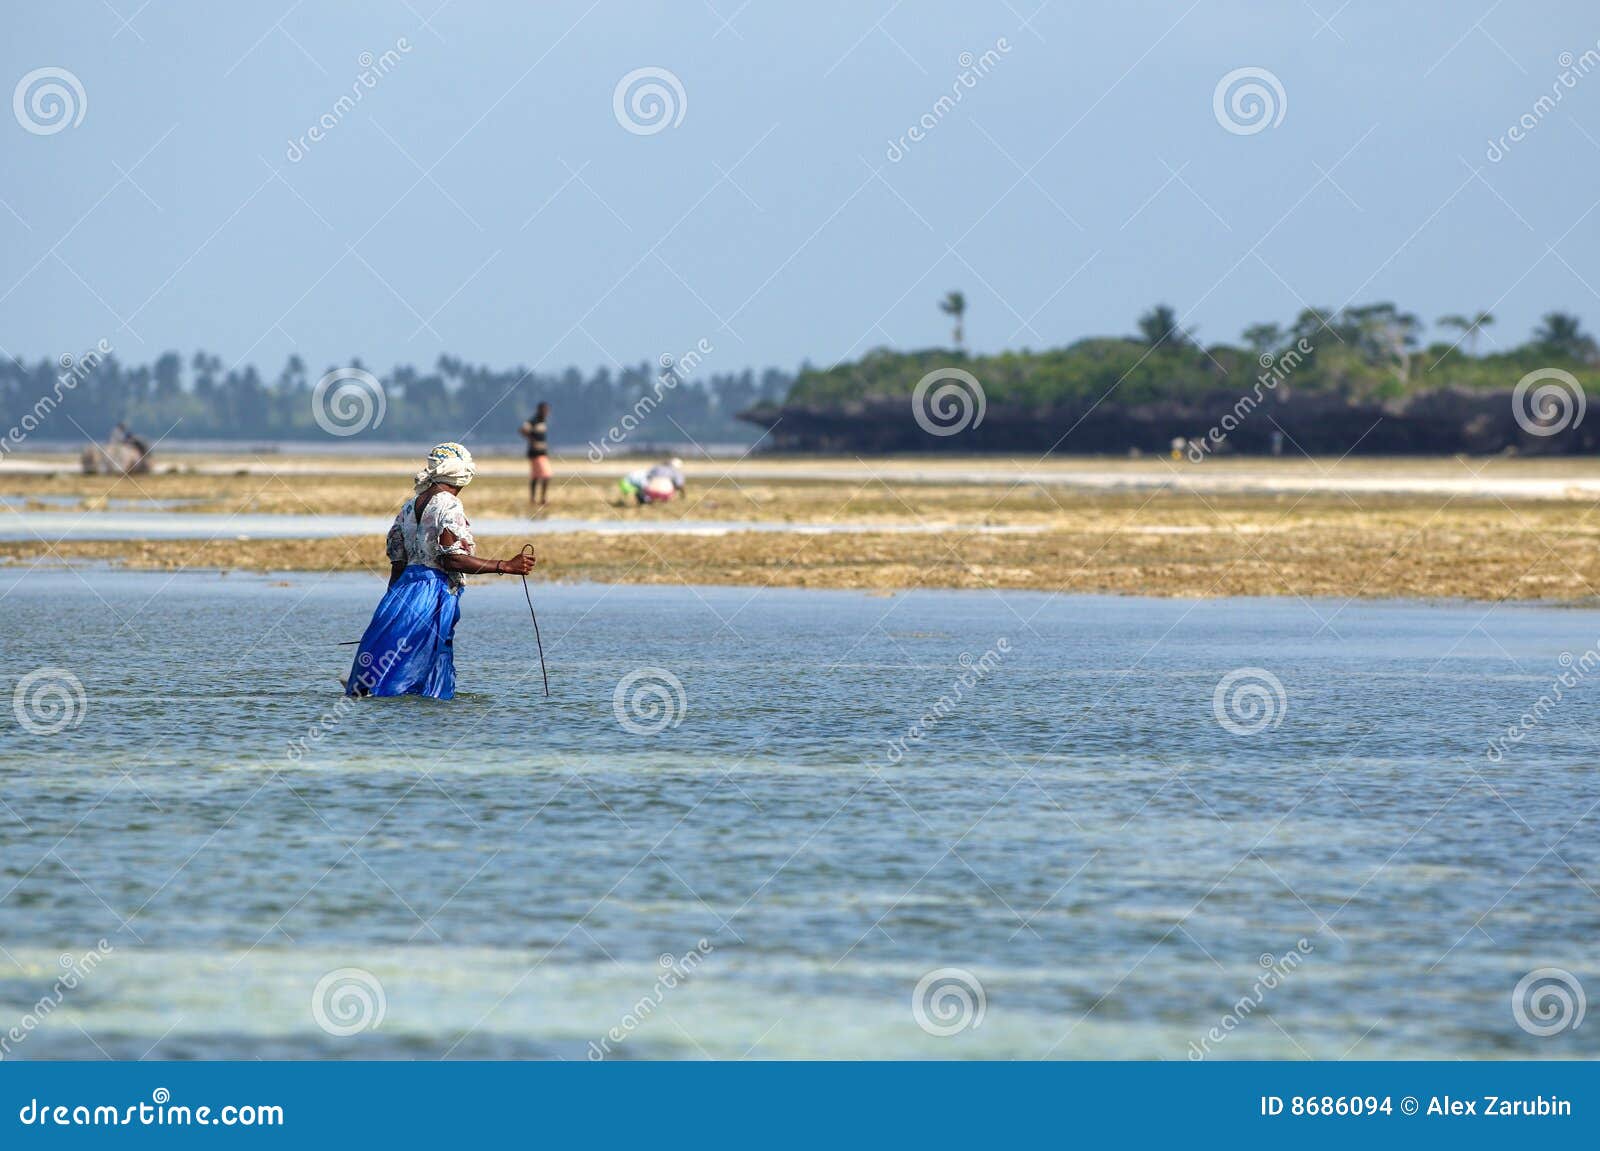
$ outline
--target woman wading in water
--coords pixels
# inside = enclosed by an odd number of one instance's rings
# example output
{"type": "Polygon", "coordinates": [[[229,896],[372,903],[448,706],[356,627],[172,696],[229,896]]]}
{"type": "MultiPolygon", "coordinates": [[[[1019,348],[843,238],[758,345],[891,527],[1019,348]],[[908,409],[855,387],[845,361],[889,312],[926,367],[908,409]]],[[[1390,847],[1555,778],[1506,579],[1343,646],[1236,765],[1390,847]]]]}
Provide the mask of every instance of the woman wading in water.
{"type": "Polygon", "coordinates": [[[535,567],[535,558],[528,553],[497,560],[476,557],[474,540],[458,492],[472,481],[476,468],[470,452],[458,443],[442,443],[429,452],[425,466],[415,477],[413,498],[405,502],[388,534],[386,548],[391,565],[389,586],[364,634],[346,684],[346,695],[396,696],[410,693],[447,700],[454,696],[453,633],[460,614],[459,600],[464,590],[463,574],[525,574],[535,567]]]}

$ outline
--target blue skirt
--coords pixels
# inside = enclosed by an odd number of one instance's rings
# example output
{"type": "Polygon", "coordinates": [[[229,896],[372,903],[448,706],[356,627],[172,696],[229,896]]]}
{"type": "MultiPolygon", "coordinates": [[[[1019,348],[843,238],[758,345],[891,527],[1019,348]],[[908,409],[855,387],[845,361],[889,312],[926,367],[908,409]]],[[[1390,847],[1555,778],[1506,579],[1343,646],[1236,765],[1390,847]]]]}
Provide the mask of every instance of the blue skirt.
{"type": "Polygon", "coordinates": [[[346,695],[394,696],[412,694],[447,700],[454,696],[453,633],[459,617],[460,587],[452,588],[444,572],[422,565],[410,565],[387,591],[376,609],[360,644],[346,687],[346,695]]]}

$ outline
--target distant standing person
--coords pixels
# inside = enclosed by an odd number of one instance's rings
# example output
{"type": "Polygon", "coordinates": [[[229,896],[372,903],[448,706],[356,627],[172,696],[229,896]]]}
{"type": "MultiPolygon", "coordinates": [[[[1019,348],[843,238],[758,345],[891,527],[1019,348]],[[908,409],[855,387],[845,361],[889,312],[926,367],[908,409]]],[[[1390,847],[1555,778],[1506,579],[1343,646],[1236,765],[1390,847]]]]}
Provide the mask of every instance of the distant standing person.
{"type": "Polygon", "coordinates": [[[547,504],[548,485],[552,472],[548,451],[548,422],[550,406],[547,402],[539,402],[533,416],[523,423],[520,430],[527,442],[527,454],[530,465],[530,498],[542,507],[547,504]]]}

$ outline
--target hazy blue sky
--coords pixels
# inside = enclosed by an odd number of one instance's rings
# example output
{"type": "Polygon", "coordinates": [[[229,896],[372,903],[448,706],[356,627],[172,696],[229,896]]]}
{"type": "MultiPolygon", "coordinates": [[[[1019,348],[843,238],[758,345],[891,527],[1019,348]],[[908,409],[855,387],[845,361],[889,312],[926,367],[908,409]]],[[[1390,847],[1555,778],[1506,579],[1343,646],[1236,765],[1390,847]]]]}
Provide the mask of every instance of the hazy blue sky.
{"type": "Polygon", "coordinates": [[[918,348],[949,338],[935,301],[951,287],[969,295],[968,341],[979,350],[1064,344],[1086,335],[1128,332],[1141,309],[1165,299],[1208,339],[1233,339],[1249,321],[1290,318],[1303,306],[1392,299],[1424,316],[1489,307],[1501,318],[1488,341],[1520,341],[1544,310],[1564,307],[1600,327],[1600,69],[1580,77],[1497,164],[1485,150],[1559,84],[1560,54],[1596,48],[1600,14],[1591,2],[1241,2],[1071,4],[811,0],[800,3],[453,0],[223,4],[207,0],[84,0],[12,8],[0,52],[5,91],[38,67],[69,69],[87,95],[82,122],[40,135],[13,114],[0,122],[0,348],[32,361],[110,340],[126,361],[200,347],[273,374],[296,348],[316,371],[356,356],[381,369],[450,352],[474,361],[552,369],[648,359],[710,340],[714,368],[832,362],[880,344],[918,348]],[[669,69],[683,84],[682,121],[649,136],[625,131],[612,108],[617,81],[642,66],[669,69]],[[1227,132],[1212,109],[1218,80],[1243,66],[1269,69],[1286,93],[1282,120],[1251,135],[1227,132]],[[959,82],[961,53],[979,55],[1004,38],[1010,48],[897,163],[885,151],[959,82]],[[361,53],[381,54],[404,38],[411,48],[296,162],[288,147],[359,84],[361,53]]]}

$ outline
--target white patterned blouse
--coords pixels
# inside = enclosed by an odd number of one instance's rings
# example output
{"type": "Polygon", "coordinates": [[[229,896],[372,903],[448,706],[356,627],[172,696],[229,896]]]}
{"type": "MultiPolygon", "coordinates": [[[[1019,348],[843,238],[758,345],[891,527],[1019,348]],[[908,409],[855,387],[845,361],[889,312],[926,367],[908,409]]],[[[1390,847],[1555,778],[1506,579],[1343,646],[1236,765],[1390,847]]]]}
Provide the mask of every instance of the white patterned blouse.
{"type": "Polygon", "coordinates": [[[461,587],[463,580],[461,573],[444,569],[439,558],[446,554],[474,555],[475,541],[460,498],[448,492],[438,491],[427,501],[419,522],[414,510],[415,498],[407,500],[397,515],[386,539],[386,551],[391,563],[420,564],[443,572],[453,586],[461,587]],[[441,535],[448,531],[455,539],[448,545],[441,543],[441,535]]]}

